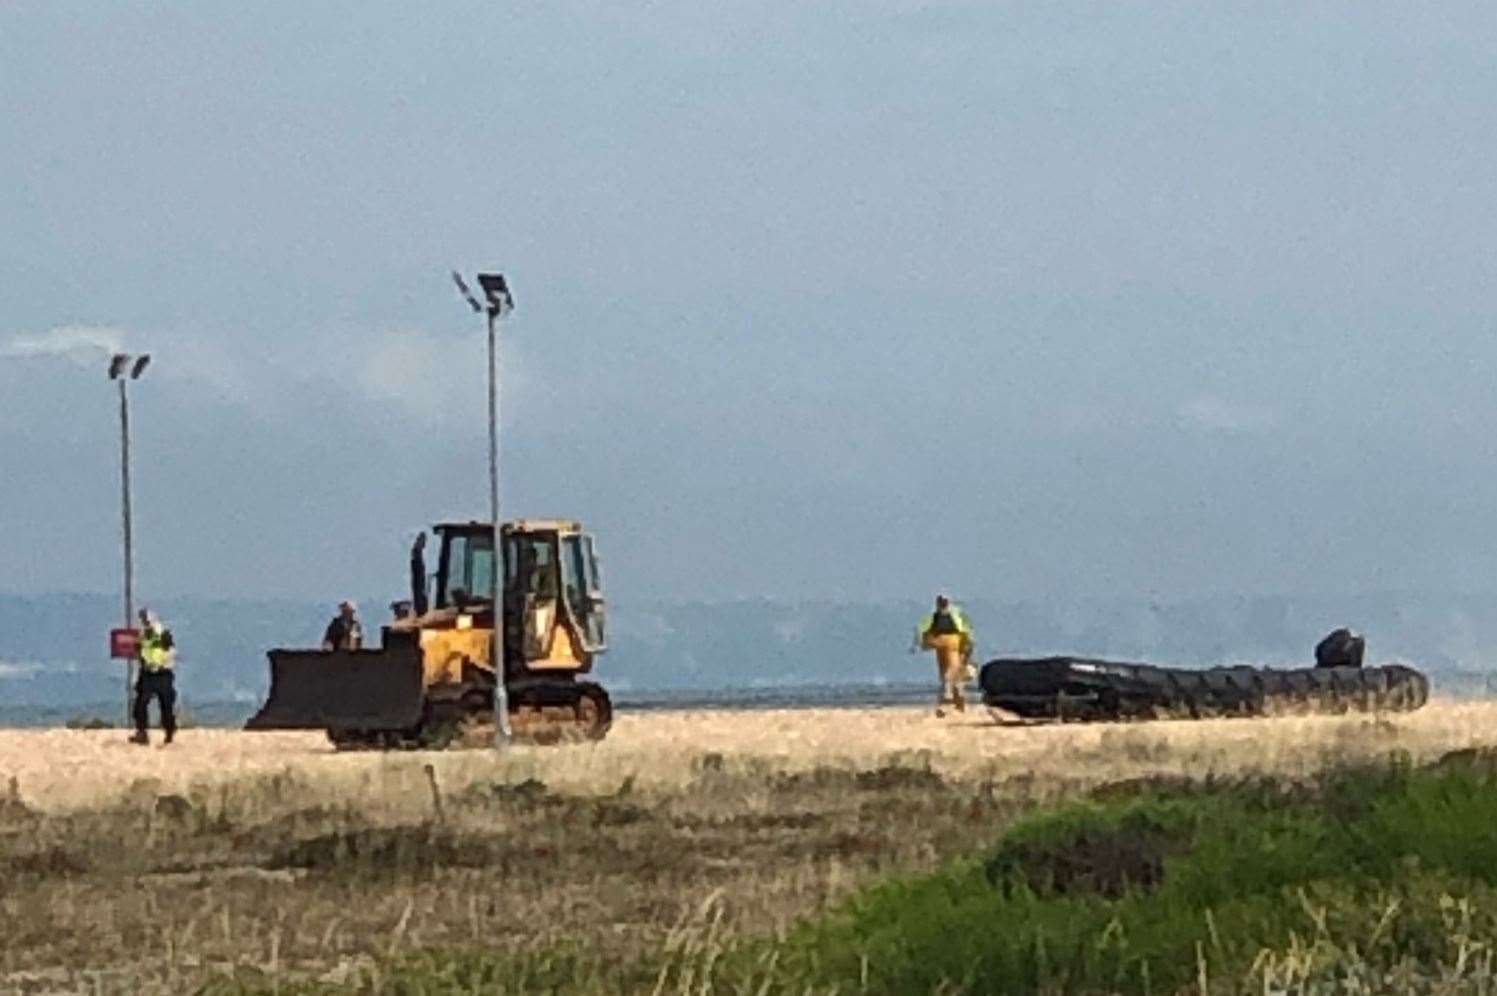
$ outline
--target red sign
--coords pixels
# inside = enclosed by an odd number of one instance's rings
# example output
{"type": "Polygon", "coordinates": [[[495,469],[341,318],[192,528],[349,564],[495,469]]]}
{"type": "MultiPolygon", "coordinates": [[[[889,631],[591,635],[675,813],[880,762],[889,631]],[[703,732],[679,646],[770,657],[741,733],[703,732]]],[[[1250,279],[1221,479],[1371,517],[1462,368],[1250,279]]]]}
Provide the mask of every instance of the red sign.
{"type": "Polygon", "coordinates": [[[139,645],[139,632],[131,627],[124,629],[111,629],[110,634],[110,653],[112,658],[121,659],[132,659],[136,657],[139,645]]]}

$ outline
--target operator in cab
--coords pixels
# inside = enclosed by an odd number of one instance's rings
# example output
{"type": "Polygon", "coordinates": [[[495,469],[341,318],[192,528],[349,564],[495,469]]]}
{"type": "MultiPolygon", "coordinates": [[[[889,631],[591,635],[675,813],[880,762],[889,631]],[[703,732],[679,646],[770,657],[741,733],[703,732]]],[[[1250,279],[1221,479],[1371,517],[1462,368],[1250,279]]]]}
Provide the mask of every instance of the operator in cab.
{"type": "Polygon", "coordinates": [[[362,646],[362,626],[357,617],[357,605],[348,599],[339,604],[339,612],[330,623],[325,632],[322,643],[322,651],[344,650],[359,650],[362,646]]]}
{"type": "Polygon", "coordinates": [[[969,663],[973,648],[972,630],[961,609],[943,593],[936,596],[934,611],[922,620],[916,632],[916,645],[911,650],[923,649],[935,651],[940,686],[940,693],[935,713],[938,718],[945,716],[945,708],[948,704],[954,706],[957,712],[964,712],[966,703],[964,688],[969,678],[969,663]]]}

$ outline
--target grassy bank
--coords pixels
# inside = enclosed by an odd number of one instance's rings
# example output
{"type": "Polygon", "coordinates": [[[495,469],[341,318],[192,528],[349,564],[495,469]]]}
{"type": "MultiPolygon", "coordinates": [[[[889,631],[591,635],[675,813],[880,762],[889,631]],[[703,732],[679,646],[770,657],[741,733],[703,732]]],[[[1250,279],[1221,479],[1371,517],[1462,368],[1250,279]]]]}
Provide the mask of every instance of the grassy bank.
{"type": "MultiPolygon", "coordinates": [[[[772,934],[887,874],[937,866],[988,839],[993,829],[1040,803],[1029,786],[999,787],[948,780],[917,756],[887,755],[862,768],[822,766],[798,771],[706,754],[685,783],[668,791],[640,787],[627,778],[601,794],[563,791],[536,779],[513,782],[472,781],[457,791],[418,782],[406,804],[426,812],[420,820],[380,816],[387,807],[320,801],[312,785],[290,775],[264,776],[178,795],[149,793],[98,809],[45,813],[13,798],[0,806],[0,991],[52,993],[80,985],[95,968],[116,972],[122,991],[179,993],[227,976],[269,990],[297,979],[340,978],[367,966],[397,964],[409,951],[487,949],[554,952],[573,942],[599,965],[641,963],[693,931],[705,902],[735,936],[772,934]]],[[[560,956],[546,953],[536,971],[559,972],[560,956]]]]}
{"type": "Polygon", "coordinates": [[[1416,806],[1439,758],[1490,740],[1497,709],[1442,705],[1407,716],[1017,728],[898,711],[633,718],[601,745],[544,751],[332,755],[318,738],[193,731],[168,750],[131,748],[102,733],[0,733],[0,994],[93,990],[93,972],[107,972],[114,992],[264,991],[672,993],[930,991],[1116,988],[1156,992],[1198,984],[1203,967],[1211,988],[1327,962],[1332,947],[1350,964],[1390,967],[1401,951],[1423,970],[1448,961],[1470,976],[1489,935],[1482,850],[1456,861],[1471,833],[1425,834],[1425,824],[1497,826],[1482,806],[1484,769],[1439,775],[1473,779],[1463,811],[1455,782],[1416,806]],[[1236,877],[1263,849],[1310,856],[1259,887],[1236,877]],[[1365,856],[1395,852],[1419,858],[1395,875],[1365,856]],[[1405,924],[1424,924],[1430,945],[1412,946],[1405,924]],[[1259,836],[1217,839],[1207,831],[1217,824],[1259,836]],[[1402,811],[1407,828],[1399,839],[1386,821],[1402,811]],[[1359,799],[1386,800],[1366,813],[1359,799]]]}
{"type": "Polygon", "coordinates": [[[1453,974],[1492,985],[1491,946],[1497,935],[1497,788],[1490,757],[1468,755],[1420,771],[1399,760],[1382,767],[1335,772],[1306,783],[1260,778],[1231,784],[1175,785],[1150,782],[1114,787],[1094,799],[1028,818],[978,859],[959,860],[935,875],[882,884],[857,897],[845,911],[796,932],[785,945],[786,976],[857,984],[866,992],[997,991],[1175,992],[1198,987],[1253,991],[1316,980],[1329,984],[1399,978],[1434,983],[1453,974]]]}
{"type": "MultiPolygon", "coordinates": [[[[310,985],[299,991],[422,994],[532,993],[718,993],[1267,992],[1490,992],[1497,988],[1493,954],[1497,939],[1497,759],[1468,751],[1421,770],[1400,759],[1297,781],[1257,778],[1226,783],[1150,779],[1109,786],[1086,799],[1021,818],[997,842],[923,875],[899,877],[865,888],[830,912],[769,938],[726,938],[721,931],[721,908],[710,900],[652,952],[629,958],[608,957],[583,945],[560,943],[517,953],[492,954],[478,949],[429,951],[388,960],[335,984],[310,985]]],[[[260,992],[265,980],[244,978],[219,984],[217,992],[260,992]]]]}

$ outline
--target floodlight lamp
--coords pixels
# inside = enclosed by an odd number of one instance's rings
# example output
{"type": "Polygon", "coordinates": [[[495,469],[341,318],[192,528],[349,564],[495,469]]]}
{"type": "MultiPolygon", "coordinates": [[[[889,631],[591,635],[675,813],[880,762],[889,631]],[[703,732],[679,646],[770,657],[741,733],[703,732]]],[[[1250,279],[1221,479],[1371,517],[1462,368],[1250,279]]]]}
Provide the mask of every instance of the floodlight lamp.
{"type": "Polygon", "coordinates": [[[114,354],[111,359],[109,369],[109,376],[111,380],[117,380],[123,373],[130,358],[127,354],[114,354]]]}
{"type": "Polygon", "coordinates": [[[489,313],[498,314],[503,314],[513,309],[513,299],[504,276],[500,274],[478,274],[478,280],[487,301],[489,313]]]}
{"type": "Polygon", "coordinates": [[[467,285],[458,272],[454,270],[451,275],[460,293],[470,306],[475,313],[482,311],[482,307],[473,295],[467,285]]]}
{"type": "Polygon", "coordinates": [[[143,373],[150,362],[151,358],[149,354],[143,354],[137,358],[130,372],[130,378],[133,380],[138,379],[143,373]]]}

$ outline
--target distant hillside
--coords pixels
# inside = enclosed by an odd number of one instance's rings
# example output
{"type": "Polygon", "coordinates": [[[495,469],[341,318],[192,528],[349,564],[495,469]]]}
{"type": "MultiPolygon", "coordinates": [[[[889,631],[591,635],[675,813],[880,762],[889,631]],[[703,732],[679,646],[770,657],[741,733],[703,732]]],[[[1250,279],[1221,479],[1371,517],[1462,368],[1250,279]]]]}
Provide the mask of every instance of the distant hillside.
{"type": "MultiPolygon", "coordinates": [[[[1195,666],[1244,661],[1284,666],[1308,663],[1315,640],[1336,625],[1349,624],[1367,633],[1372,660],[1402,659],[1437,672],[1466,671],[1479,678],[1497,658],[1497,597],[1378,594],[1332,597],[1209,598],[1160,604],[1131,599],[1030,602],[966,602],[978,631],[979,657],[1072,653],[1195,666]]],[[[599,667],[602,680],[618,689],[711,689],[786,684],[903,681],[925,678],[930,662],[905,655],[924,604],[845,605],[761,600],[720,604],[626,603],[611,607],[611,650],[599,667]]],[[[70,704],[117,700],[121,686],[121,666],[107,659],[107,630],[120,623],[117,599],[93,595],[0,596],[0,705],[66,707],[70,704]]],[[[315,644],[333,608],[327,604],[187,598],[159,603],[181,646],[180,684],[188,701],[258,701],[266,691],[265,649],[274,646],[315,644]]],[[[372,632],[385,615],[383,601],[366,600],[364,614],[372,632]]]]}
{"type": "MultiPolygon", "coordinates": [[[[97,595],[47,595],[43,596],[0,596],[0,703],[59,706],[72,702],[110,701],[121,695],[123,663],[108,660],[108,630],[123,624],[120,601],[97,595]]],[[[292,602],[180,599],[154,604],[180,641],[181,685],[185,695],[199,699],[248,700],[261,697],[266,689],[265,648],[317,641],[332,610],[322,606],[292,602]]]]}

